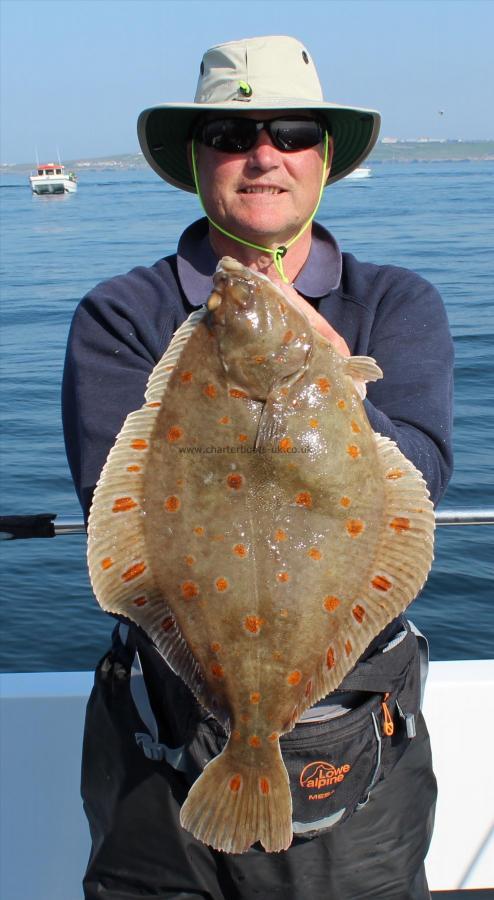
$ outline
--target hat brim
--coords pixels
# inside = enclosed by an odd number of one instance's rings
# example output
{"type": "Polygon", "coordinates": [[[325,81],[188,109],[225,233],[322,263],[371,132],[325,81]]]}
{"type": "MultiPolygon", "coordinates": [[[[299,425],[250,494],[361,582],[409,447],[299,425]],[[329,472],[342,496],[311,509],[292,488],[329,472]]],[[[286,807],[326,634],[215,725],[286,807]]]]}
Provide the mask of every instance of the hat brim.
{"type": "Polygon", "coordinates": [[[377,141],[380,125],[380,114],[373,110],[346,107],[326,102],[310,101],[301,106],[300,100],[284,100],[271,99],[264,103],[257,101],[254,108],[234,100],[223,104],[171,103],[147,109],[140,114],[137,127],[140,146],[147,161],[160,177],[176,187],[192,193],[196,192],[187,157],[187,144],[193,123],[200,115],[210,112],[234,112],[274,110],[313,110],[327,122],[334,142],[334,153],[328,185],[348,175],[367,157],[377,141]]]}

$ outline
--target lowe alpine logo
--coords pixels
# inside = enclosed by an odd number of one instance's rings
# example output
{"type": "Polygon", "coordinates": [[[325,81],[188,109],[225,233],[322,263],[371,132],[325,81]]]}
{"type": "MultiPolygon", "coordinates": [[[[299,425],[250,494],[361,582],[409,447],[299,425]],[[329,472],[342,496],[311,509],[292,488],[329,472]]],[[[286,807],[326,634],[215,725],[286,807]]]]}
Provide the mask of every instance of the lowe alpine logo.
{"type": "MultiPolygon", "coordinates": [[[[300,783],[301,787],[314,791],[320,791],[329,787],[336,786],[343,781],[351,769],[351,765],[346,763],[338,767],[324,761],[314,761],[305,766],[300,775],[300,783]]],[[[308,799],[312,800],[323,799],[334,793],[334,789],[323,793],[310,794],[308,799]]]]}

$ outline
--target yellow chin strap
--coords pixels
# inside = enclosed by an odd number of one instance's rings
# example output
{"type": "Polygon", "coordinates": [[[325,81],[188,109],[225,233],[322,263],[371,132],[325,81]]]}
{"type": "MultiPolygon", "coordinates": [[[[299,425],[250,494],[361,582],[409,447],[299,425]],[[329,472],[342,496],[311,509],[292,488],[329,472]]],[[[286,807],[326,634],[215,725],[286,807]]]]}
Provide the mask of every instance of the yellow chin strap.
{"type": "Polygon", "coordinates": [[[273,256],[274,265],[283,282],[289,284],[289,280],[285,275],[282,261],[288,250],[302,235],[311,224],[319,208],[323,193],[326,180],[326,172],[329,150],[329,144],[328,133],[325,131],[324,142],[324,153],[323,170],[318,199],[313,212],[307,221],[296,235],[285,244],[280,246],[275,250],[245,240],[231,233],[212,220],[207,213],[200,188],[196,161],[195,142],[195,138],[192,139],[192,165],[194,182],[199,199],[202,206],[211,225],[224,235],[241,244],[264,252],[273,256]]]}

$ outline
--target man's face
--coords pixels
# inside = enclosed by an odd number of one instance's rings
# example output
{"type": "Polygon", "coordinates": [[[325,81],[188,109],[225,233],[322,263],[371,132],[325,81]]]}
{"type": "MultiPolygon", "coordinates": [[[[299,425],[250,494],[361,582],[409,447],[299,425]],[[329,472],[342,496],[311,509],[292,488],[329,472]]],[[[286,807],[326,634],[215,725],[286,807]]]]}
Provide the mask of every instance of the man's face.
{"type": "MultiPolygon", "coordinates": [[[[267,131],[263,128],[251,149],[241,153],[224,153],[195,141],[196,161],[201,192],[207,214],[215,222],[235,235],[259,244],[282,243],[289,240],[309,219],[317,203],[323,175],[324,143],[311,148],[288,152],[281,151],[273,144],[267,131]]],[[[261,121],[287,115],[297,115],[297,113],[271,111],[244,113],[245,117],[261,121]]],[[[332,155],[332,145],[330,140],[328,163],[332,155]]]]}

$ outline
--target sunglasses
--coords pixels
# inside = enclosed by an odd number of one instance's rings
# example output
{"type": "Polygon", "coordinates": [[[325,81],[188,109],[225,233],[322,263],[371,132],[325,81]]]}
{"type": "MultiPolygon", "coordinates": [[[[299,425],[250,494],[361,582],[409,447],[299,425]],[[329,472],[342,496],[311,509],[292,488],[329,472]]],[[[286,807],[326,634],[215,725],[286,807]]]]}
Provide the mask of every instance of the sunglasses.
{"type": "Polygon", "coordinates": [[[321,123],[315,119],[301,118],[277,118],[270,120],[257,121],[253,119],[240,117],[230,117],[205,122],[199,125],[196,131],[195,136],[201,143],[218,151],[226,153],[243,153],[251,149],[256,143],[260,132],[265,129],[275,147],[284,152],[291,152],[311,148],[321,143],[324,137],[325,130],[321,123]]]}

